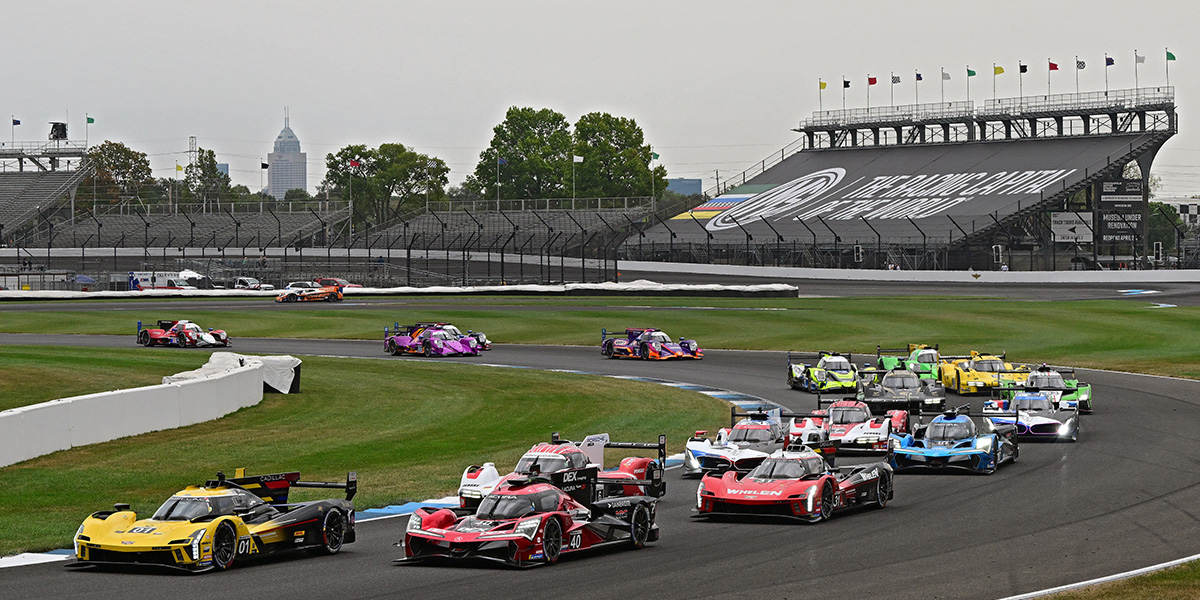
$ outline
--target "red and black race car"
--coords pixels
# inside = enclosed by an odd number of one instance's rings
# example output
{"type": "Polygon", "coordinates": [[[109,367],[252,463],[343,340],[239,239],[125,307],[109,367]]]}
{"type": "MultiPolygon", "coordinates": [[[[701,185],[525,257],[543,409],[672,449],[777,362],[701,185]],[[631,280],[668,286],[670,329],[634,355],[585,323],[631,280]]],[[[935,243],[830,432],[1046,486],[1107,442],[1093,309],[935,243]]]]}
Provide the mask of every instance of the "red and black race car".
{"type": "MultiPolygon", "coordinates": [[[[419,508],[410,516],[403,541],[404,557],[395,562],[431,560],[473,560],[493,561],[519,567],[553,564],[563,555],[606,546],[624,546],[637,549],[659,539],[659,530],[655,520],[657,499],[649,496],[605,496],[608,487],[599,479],[596,467],[552,473],[547,477],[538,475],[508,480],[482,500],[478,510],[419,508]]],[[[635,485],[652,487],[661,483],[661,470],[654,470],[655,480],[629,480],[635,485]]]]}
{"type": "Polygon", "coordinates": [[[197,324],[186,320],[159,320],[156,328],[144,328],[140,320],[137,324],[137,343],[146,346],[207,347],[227,347],[231,345],[230,339],[227,332],[210,328],[206,331],[197,324]]]}
{"type": "Polygon", "coordinates": [[[681,337],[677,343],[672,341],[669,335],[660,330],[651,328],[625,328],[624,335],[602,329],[601,353],[608,358],[639,358],[645,360],[663,360],[679,358],[703,359],[703,351],[695,340],[688,340],[681,337]]]}
{"type": "Polygon", "coordinates": [[[886,461],[835,469],[825,460],[834,445],[829,441],[816,448],[793,445],[774,454],[745,475],[732,470],[721,474],[704,476],[698,488],[694,517],[733,516],[776,516],[816,522],[830,518],[835,511],[853,506],[868,505],[883,508],[893,496],[891,468],[886,461]]]}

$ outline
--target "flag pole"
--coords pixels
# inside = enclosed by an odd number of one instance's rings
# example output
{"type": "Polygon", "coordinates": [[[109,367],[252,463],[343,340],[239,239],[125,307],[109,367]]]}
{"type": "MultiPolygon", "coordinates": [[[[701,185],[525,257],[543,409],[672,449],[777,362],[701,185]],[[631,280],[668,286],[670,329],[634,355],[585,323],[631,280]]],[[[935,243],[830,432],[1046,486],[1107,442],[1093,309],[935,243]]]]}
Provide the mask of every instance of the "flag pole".
{"type": "MultiPolygon", "coordinates": [[[[845,76],[843,74],[842,81],[842,110],[844,111],[846,108],[846,98],[845,89],[847,88],[845,76]]],[[[1169,81],[1169,74],[1168,76],[1168,83],[1169,81]]]]}
{"type": "Polygon", "coordinates": [[[894,75],[894,71],[889,73],[889,90],[890,98],[889,102],[891,106],[894,106],[894,88],[895,82],[894,75]]]}
{"type": "Polygon", "coordinates": [[[993,101],[997,100],[996,99],[996,78],[997,74],[996,63],[993,63],[993,101]]]}
{"type": "Polygon", "coordinates": [[[1051,75],[1052,71],[1048,68],[1052,61],[1048,58],[1047,61],[1048,66],[1047,75],[1047,99],[1048,101],[1051,94],[1051,75]]]}
{"type": "Polygon", "coordinates": [[[1019,94],[1021,101],[1022,106],[1023,104],[1023,77],[1025,70],[1025,68],[1021,61],[1018,61],[1018,67],[1019,89],[1019,94]]]}
{"type": "Polygon", "coordinates": [[[945,102],[944,95],[944,82],[946,78],[945,76],[944,67],[941,67],[940,87],[941,95],[941,102],[943,103],[945,102]]]}
{"type": "Polygon", "coordinates": [[[823,112],[823,89],[822,82],[819,78],[818,82],[819,100],[819,111],[823,112]]]}
{"type": "Polygon", "coordinates": [[[86,111],[85,114],[85,150],[88,146],[89,134],[89,124],[90,120],[86,111]]]}
{"type": "Polygon", "coordinates": [[[1167,60],[1165,62],[1166,87],[1170,87],[1169,78],[1169,62],[1170,62],[1169,58],[1170,54],[1168,48],[1164,48],[1165,52],[1167,56],[1167,60]]]}
{"type": "Polygon", "coordinates": [[[970,101],[969,83],[970,81],[970,69],[968,64],[967,67],[967,74],[965,78],[966,82],[966,98],[969,103],[970,101]]]}
{"type": "Polygon", "coordinates": [[[1109,89],[1108,76],[1109,59],[1107,53],[1105,53],[1105,62],[1104,66],[1105,80],[1105,94],[1107,95],[1109,89]]]}
{"type": "Polygon", "coordinates": [[[914,104],[919,104],[919,77],[918,79],[919,72],[914,68],[914,104]]]}
{"type": "Polygon", "coordinates": [[[1138,58],[1137,51],[1138,50],[1134,49],[1134,59],[1135,81],[1135,92],[1139,88],[1138,75],[1138,68],[1137,66],[1138,62],[1138,58]]]}
{"type": "Polygon", "coordinates": [[[1076,77],[1075,75],[1076,89],[1076,94],[1080,93],[1079,92],[1079,70],[1080,72],[1079,64],[1078,55],[1075,55],[1076,69],[1075,68],[1076,77]]]}
{"type": "Polygon", "coordinates": [[[497,153],[496,170],[496,195],[498,204],[497,205],[499,208],[500,194],[500,160],[499,153],[497,153]]]}
{"type": "Polygon", "coordinates": [[[870,107],[870,103],[869,94],[871,85],[870,84],[870,76],[868,72],[867,76],[866,95],[866,107],[869,111],[870,107]]]}

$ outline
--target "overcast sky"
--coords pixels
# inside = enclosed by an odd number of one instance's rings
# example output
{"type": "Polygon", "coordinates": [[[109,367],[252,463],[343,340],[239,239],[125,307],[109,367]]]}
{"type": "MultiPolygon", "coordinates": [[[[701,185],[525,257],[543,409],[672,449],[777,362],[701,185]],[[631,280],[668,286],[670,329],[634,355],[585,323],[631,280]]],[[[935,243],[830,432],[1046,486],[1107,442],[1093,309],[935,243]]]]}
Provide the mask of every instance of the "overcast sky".
{"type": "Polygon", "coordinates": [[[921,101],[939,101],[941,67],[952,75],[945,88],[946,101],[966,99],[965,66],[980,73],[971,80],[971,98],[979,104],[992,97],[992,62],[1007,69],[997,80],[998,96],[1018,96],[1017,61],[1030,65],[1024,83],[1025,94],[1046,94],[1048,59],[1062,67],[1052,78],[1053,94],[1075,91],[1075,55],[1088,65],[1079,72],[1081,91],[1104,90],[1106,51],[1117,63],[1107,70],[1109,89],[1134,88],[1134,50],[1148,58],[1138,71],[1140,86],[1164,86],[1165,46],[1177,56],[1169,72],[1179,108],[1180,133],[1166,143],[1153,168],[1165,185],[1159,196],[1200,195],[1200,111],[1189,110],[1199,100],[1200,1],[1153,1],[804,1],[428,1],[334,2],[313,0],[168,2],[154,1],[63,2],[5,2],[0,28],[8,54],[0,69],[0,115],[20,118],[17,140],[46,140],[48,121],[69,119],[71,139],[84,138],[84,112],[96,119],[89,131],[91,141],[116,140],[149,154],[156,177],[172,177],[176,161],[185,162],[189,135],[230,165],[233,182],[259,188],[259,158],[265,158],[283,124],[283,106],[290,106],[292,127],[308,155],[310,192],[324,177],[324,156],[347,144],[399,142],[448,161],[453,184],[469,175],[510,105],[557,109],[573,123],[583,114],[597,110],[636,119],[672,177],[704,178],[705,187],[740,171],[796,139],[792,128],[818,108],[818,78],[831,83],[823,96],[825,109],[841,108],[841,77],[851,80],[847,106],[864,107],[867,73],[880,78],[871,91],[871,106],[888,105],[891,71],[903,79],[894,89],[896,105],[914,102],[913,70],[922,72],[921,101]]]}

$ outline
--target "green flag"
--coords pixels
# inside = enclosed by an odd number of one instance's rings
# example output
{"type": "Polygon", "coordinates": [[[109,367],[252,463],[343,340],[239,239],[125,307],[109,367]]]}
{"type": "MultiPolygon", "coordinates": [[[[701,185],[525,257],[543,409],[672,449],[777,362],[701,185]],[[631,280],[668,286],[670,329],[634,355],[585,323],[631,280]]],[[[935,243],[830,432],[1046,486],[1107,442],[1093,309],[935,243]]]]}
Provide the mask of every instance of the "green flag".
{"type": "Polygon", "coordinates": [[[659,155],[659,154],[652,152],[651,155],[652,160],[658,160],[660,156],[659,155]]]}
{"type": "Polygon", "coordinates": [[[1171,61],[1177,60],[1174,54],[1167,50],[1166,55],[1166,60],[1171,61]]]}
{"type": "Polygon", "coordinates": [[[93,124],[95,123],[95,119],[89,116],[86,119],[87,124],[93,124]]]}
{"type": "Polygon", "coordinates": [[[967,69],[967,76],[969,77],[976,76],[976,71],[969,69],[967,69]]]}

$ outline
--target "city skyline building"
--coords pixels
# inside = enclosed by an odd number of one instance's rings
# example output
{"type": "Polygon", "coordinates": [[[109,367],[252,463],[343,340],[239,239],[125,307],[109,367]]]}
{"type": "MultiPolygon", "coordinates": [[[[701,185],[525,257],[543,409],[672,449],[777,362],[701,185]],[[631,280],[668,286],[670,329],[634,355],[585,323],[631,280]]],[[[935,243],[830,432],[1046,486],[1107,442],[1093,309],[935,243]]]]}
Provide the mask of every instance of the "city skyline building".
{"type": "Polygon", "coordinates": [[[302,189],[307,191],[307,172],[306,153],[302,152],[300,143],[294,132],[290,127],[290,116],[285,109],[284,126],[274,142],[274,151],[268,155],[268,182],[266,190],[267,194],[279,200],[284,199],[286,192],[292,189],[302,189]]]}

